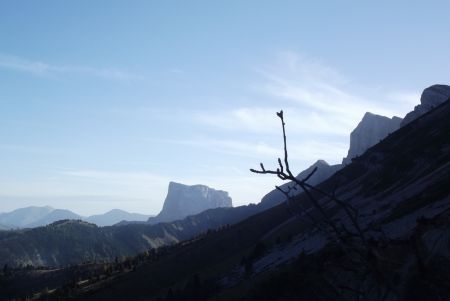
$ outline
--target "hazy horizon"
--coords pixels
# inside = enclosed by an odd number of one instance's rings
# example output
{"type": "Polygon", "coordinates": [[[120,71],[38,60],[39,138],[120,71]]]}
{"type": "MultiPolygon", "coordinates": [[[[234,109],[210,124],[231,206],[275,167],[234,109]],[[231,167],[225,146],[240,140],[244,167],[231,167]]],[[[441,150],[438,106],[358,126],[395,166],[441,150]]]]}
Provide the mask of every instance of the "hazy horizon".
{"type": "Polygon", "coordinates": [[[121,210],[127,212],[131,214],[138,214],[150,216],[154,216],[154,214],[150,214],[143,212],[136,212],[128,211],[118,208],[108,209],[110,210],[105,211],[101,211],[92,213],[88,213],[84,214],[80,212],[79,213],[77,209],[71,209],[65,208],[55,207],[48,205],[37,205],[39,206],[33,205],[26,205],[28,206],[13,208],[15,209],[0,212],[0,214],[6,213],[10,213],[16,210],[22,209],[33,208],[43,208],[47,207],[56,210],[68,210],[85,218],[90,217],[96,215],[102,215],[106,213],[108,213],[115,210],[121,210]]]}
{"type": "Polygon", "coordinates": [[[159,4],[136,0],[135,4],[101,1],[77,3],[39,2],[13,2],[0,4],[0,196],[0,213],[23,207],[47,205],[85,215],[100,214],[115,208],[137,213],[157,214],[162,206],[170,180],[189,185],[200,184],[229,192],[235,206],[257,202],[278,183],[273,177],[255,176],[248,171],[262,162],[274,165],[281,154],[281,128],[274,112],[284,109],[292,169],[298,173],[321,158],[332,164],[340,163],[347,153],[350,133],[367,111],[381,115],[402,117],[417,105],[423,89],[433,84],[448,83],[450,43],[445,40],[450,23],[446,15],[450,5],[442,0],[418,4],[405,1],[368,3],[318,1],[308,4],[291,1],[284,2],[236,1],[214,4],[204,1],[193,3],[175,2],[159,4]]]}

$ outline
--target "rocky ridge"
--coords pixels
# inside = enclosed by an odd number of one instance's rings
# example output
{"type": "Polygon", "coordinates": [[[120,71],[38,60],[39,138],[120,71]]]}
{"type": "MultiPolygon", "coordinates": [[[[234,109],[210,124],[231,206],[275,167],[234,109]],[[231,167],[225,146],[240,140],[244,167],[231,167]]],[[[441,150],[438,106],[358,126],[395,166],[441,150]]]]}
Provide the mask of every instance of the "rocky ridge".
{"type": "Polygon", "coordinates": [[[432,85],[424,90],[421,96],[419,105],[415,106],[414,110],[406,115],[401,123],[402,127],[421,116],[432,109],[445,101],[450,98],[450,86],[446,85],[432,85]]]}

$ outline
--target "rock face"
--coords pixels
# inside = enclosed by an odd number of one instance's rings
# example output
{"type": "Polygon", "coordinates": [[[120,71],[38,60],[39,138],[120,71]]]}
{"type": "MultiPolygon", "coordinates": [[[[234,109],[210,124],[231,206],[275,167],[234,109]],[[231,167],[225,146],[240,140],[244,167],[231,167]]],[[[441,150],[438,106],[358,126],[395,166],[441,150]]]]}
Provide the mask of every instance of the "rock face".
{"type": "Polygon", "coordinates": [[[174,182],[170,182],[166,199],[165,199],[162,211],[155,217],[149,218],[148,222],[150,223],[167,222],[182,219],[187,216],[197,214],[208,209],[223,207],[232,207],[232,201],[227,192],[213,189],[203,185],[197,185],[189,186],[174,182]]]}
{"type": "MultiPolygon", "coordinates": [[[[332,175],[337,171],[342,168],[342,164],[330,165],[325,161],[323,160],[319,160],[305,170],[299,173],[296,178],[299,179],[303,179],[307,177],[313,170],[313,169],[317,167],[317,170],[310,178],[307,183],[312,185],[316,185],[322,182],[328,178],[332,175]]],[[[286,200],[286,196],[278,190],[274,189],[263,197],[261,201],[261,205],[265,208],[269,208],[279,204],[286,200]]],[[[295,185],[291,182],[279,186],[284,190],[287,191],[288,188],[295,185]]],[[[299,189],[298,191],[294,191],[293,195],[303,192],[299,189]]]]}
{"type": "Polygon", "coordinates": [[[390,133],[396,131],[400,126],[402,119],[395,116],[391,118],[374,114],[367,112],[356,128],[351,132],[350,139],[350,146],[347,157],[344,158],[342,163],[346,165],[351,163],[351,159],[364,153],[367,149],[376,144],[390,133]]]}
{"type": "Polygon", "coordinates": [[[403,126],[414,120],[450,98],[450,86],[446,85],[434,85],[425,89],[421,95],[420,104],[415,107],[413,111],[412,111],[406,115],[400,125],[403,126]]]}

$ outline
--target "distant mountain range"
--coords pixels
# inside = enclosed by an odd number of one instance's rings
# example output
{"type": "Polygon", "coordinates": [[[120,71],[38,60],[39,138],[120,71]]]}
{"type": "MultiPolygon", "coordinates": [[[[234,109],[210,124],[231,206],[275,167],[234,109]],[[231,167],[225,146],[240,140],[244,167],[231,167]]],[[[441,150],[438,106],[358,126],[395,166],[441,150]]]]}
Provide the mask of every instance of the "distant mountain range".
{"type": "Polygon", "coordinates": [[[69,210],[59,209],[55,209],[49,206],[41,207],[32,206],[30,207],[22,208],[6,213],[0,213],[0,230],[5,230],[19,228],[33,228],[47,225],[60,220],[82,220],[101,226],[108,226],[116,224],[122,221],[145,221],[152,216],[143,214],[131,213],[118,209],[114,209],[103,214],[86,217],[77,214],[69,210]]]}
{"type": "Polygon", "coordinates": [[[57,209],[48,206],[44,207],[29,207],[17,209],[11,212],[0,214],[0,230],[4,230],[20,228],[33,228],[48,225],[60,220],[80,220],[100,226],[107,226],[146,223],[153,224],[164,222],[170,222],[183,219],[188,216],[198,214],[209,209],[232,207],[232,201],[227,192],[213,189],[204,185],[194,185],[190,186],[170,181],[167,196],[164,202],[163,208],[160,213],[156,216],[135,213],[131,213],[118,209],[114,209],[103,214],[85,217],[77,214],[69,210],[57,209]]]}

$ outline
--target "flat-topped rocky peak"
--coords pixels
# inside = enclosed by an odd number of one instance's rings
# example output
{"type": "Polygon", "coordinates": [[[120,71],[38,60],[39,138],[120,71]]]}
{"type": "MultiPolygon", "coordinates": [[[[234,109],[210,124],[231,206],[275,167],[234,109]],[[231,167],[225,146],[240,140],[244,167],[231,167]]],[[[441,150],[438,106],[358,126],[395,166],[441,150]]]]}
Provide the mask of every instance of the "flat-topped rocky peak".
{"type": "Polygon", "coordinates": [[[379,123],[383,124],[391,122],[397,122],[402,120],[402,118],[395,116],[391,118],[384,116],[376,114],[370,112],[366,112],[363,117],[359,125],[364,126],[369,126],[374,123],[379,123]]]}
{"type": "Polygon", "coordinates": [[[232,207],[232,200],[229,195],[228,192],[214,189],[204,185],[194,185],[190,186],[174,182],[169,183],[168,193],[164,202],[162,211],[154,218],[150,218],[149,222],[153,223],[158,222],[166,222],[181,219],[187,216],[196,214],[209,209],[221,207],[232,207]]]}

